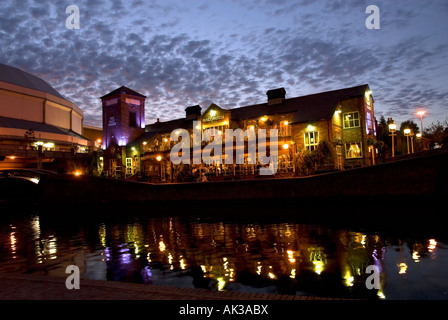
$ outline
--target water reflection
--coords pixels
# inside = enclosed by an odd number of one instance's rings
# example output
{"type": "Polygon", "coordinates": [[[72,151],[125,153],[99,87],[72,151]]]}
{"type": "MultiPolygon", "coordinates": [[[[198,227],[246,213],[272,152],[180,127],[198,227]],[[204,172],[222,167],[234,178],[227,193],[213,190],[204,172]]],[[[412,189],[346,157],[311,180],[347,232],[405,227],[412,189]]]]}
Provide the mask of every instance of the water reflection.
{"type": "MultiPolygon", "coordinates": [[[[131,221],[86,221],[74,226],[55,223],[50,219],[43,220],[36,215],[0,225],[0,271],[36,272],[65,276],[65,267],[70,264],[78,264],[84,278],[186,287],[206,288],[223,291],[229,290],[334,297],[388,299],[388,288],[392,287],[392,298],[397,296],[395,290],[403,279],[391,277],[392,272],[402,278],[410,275],[410,264],[435,263],[426,267],[442,271],[440,264],[447,261],[446,247],[435,239],[417,239],[413,242],[384,237],[376,233],[367,233],[292,222],[278,223],[245,223],[179,218],[136,218],[131,221]],[[367,290],[366,285],[367,275],[366,268],[370,265],[375,265],[380,273],[379,289],[367,290]],[[391,270],[390,265],[394,265],[395,271],[391,270]]],[[[438,274],[441,288],[447,283],[446,274],[438,274]]],[[[446,298],[446,292],[434,292],[440,298],[446,298]]],[[[420,277],[413,269],[412,279],[420,277]]]]}

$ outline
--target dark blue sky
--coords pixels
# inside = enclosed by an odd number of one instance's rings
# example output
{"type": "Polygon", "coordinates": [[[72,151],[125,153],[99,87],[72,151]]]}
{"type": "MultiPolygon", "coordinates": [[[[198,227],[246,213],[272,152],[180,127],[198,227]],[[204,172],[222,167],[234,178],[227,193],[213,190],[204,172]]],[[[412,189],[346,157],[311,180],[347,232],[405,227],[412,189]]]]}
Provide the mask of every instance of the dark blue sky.
{"type": "Polygon", "coordinates": [[[146,111],[147,123],[183,117],[185,107],[199,103],[205,109],[212,101],[225,109],[264,102],[266,90],[285,86],[288,97],[292,97],[369,83],[375,99],[376,116],[392,117],[398,122],[410,119],[420,123],[415,113],[420,108],[427,110],[423,125],[448,117],[448,36],[448,0],[368,0],[270,0],[236,1],[227,0],[91,1],[21,1],[3,0],[0,9],[0,62],[23,69],[45,79],[63,95],[85,111],[85,124],[101,125],[101,106],[99,97],[123,85],[148,96],[146,111]],[[366,7],[373,4],[380,8],[380,30],[370,30],[365,27],[366,7]],[[67,30],[65,9],[70,4],[78,5],[80,12],[80,29],[67,30]]]}

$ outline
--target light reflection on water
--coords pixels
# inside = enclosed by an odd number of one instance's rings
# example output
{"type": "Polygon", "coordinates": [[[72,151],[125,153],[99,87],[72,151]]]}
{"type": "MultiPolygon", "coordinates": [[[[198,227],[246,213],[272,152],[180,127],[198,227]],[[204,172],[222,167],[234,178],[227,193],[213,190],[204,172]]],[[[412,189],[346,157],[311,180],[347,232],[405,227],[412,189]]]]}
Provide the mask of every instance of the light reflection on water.
{"type": "Polygon", "coordinates": [[[61,223],[47,216],[35,215],[0,220],[0,272],[24,272],[65,276],[65,268],[72,263],[78,265],[84,278],[220,290],[324,296],[331,297],[386,299],[448,299],[448,276],[445,268],[448,258],[447,244],[435,238],[415,238],[401,239],[373,232],[367,233],[352,230],[291,222],[271,223],[255,223],[172,217],[164,218],[137,217],[133,218],[104,220],[79,219],[76,224],[61,223]],[[365,283],[368,276],[365,271],[368,265],[376,265],[380,271],[380,289],[367,290],[365,283]]]}

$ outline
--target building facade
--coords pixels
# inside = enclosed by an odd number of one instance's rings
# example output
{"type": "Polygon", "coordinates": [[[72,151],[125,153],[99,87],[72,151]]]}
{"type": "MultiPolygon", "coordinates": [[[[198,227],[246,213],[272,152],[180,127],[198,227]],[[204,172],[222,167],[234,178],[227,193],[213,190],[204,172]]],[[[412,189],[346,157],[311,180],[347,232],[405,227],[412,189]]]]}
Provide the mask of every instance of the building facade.
{"type": "Polygon", "coordinates": [[[127,145],[145,132],[145,101],[146,97],[126,87],[123,86],[101,97],[102,102],[103,118],[102,144],[104,151],[104,170],[109,174],[115,176],[128,176],[140,171],[139,158],[132,159],[131,164],[127,159],[127,145]],[[132,173],[123,169],[132,167],[132,173]]]}
{"type": "Polygon", "coordinates": [[[274,146],[278,151],[269,159],[276,167],[275,176],[294,176],[314,173],[320,171],[341,170],[375,164],[376,151],[376,132],[374,112],[374,101],[368,84],[355,87],[342,89],[293,98],[286,98],[286,90],[282,88],[267,91],[267,102],[233,109],[224,109],[213,103],[205,111],[198,105],[185,108],[185,118],[162,122],[158,121],[146,126],[131,119],[130,113],[136,110],[137,119],[144,114],[145,97],[128,89],[120,88],[103,97],[103,140],[103,145],[106,149],[105,154],[111,154],[110,165],[106,169],[113,175],[119,172],[125,177],[137,175],[140,180],[158,182],[193,181],[206,175],[207,180],[236,179],[254,178],[260,174],[260,168],[267,166],[259,160],[260,144],[258,144],[255,155],[251,151],[247,137],[243,145],[232,144],[232,153],[225,152],[226,129],[240,130],[244,132],[252,131],[259,142],[259,129],[265,129],[267,134],[274,128],[278,134],[276,141],[268,138],[264,146],[268,155],[274,146]],[[171,149],[185,138],[189,139],[190,151],[188,164],[174,164],[171,158],[171,149]],[[196,152],[209,154],[216,153],[216,144],[211,153],[209,146],[211,142],[219,141],[223,149],[218,155],[199,162],[194,162],[194,139],[198,132],[201,146],[196,152]],[[130,109],[129,99],[136,99],[134,109],[130,109]],[[113,96],[117,104],[108,103],[113,96]],[[210,139],[203,139],[205,133],[210,134],[210,139]],[[121,99],[129,102],[124,104],[117,102],[121,99]],[[104,140],[111,142],[104,146],[104,140]],[[107,133],[106,127],[113,129],[107,133]],[[111,116],[112,108],[115,113],[111,116]],[[122,168],[118,169],[117,162],[122,168]],[[233,157],[231,162],[229,156],[233,157]]]}
{"type": "Polygon", "coordinates": [[[45,168],[70,172],[77,169],[73,160],[81,158],[99,146],[83,136],[83,111],[73,103],[67,100],[45,81],[25,71],[2,64],[0,64],[0,169],[21,168],[45,168]]]}

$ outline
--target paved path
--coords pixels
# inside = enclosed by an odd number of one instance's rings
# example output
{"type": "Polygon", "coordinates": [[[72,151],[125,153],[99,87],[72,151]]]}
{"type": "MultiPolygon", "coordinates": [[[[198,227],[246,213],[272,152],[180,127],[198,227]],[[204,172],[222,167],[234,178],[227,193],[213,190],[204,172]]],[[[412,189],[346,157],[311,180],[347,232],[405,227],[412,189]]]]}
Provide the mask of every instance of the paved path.
{"type": "Polygon", "coordinates": [[[329,299],[304,296],[300,296],[254,293],[224,292],[218,292],[202,289],[181,288],[108,281],[80,279],[80,289],[68,290],[65,285],[66,278],[43,275],[17,274],[0,274],[0,300],[327,300],[329,299]]]}

